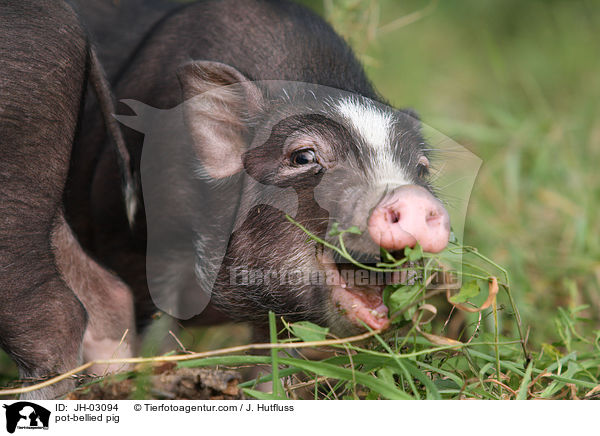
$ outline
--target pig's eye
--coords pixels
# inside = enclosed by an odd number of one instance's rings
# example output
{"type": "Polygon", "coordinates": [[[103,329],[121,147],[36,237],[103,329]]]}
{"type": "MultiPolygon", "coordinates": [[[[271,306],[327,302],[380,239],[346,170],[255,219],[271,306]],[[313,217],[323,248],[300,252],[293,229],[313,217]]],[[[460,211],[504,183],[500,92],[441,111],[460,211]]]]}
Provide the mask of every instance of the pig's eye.
{"type": "Polygon", "coordinates": [[[428,174],[429,166],[429,161],[426,156],[421,156],[419,159],[417,167],[418,175],[419,177],[423,177],[428,174]]]}
{"type": "Polygon", "coordinates": [[[306,148],[308,149],[304,149],[298,150],[293,152],[290,157],[290,161],[293,165],[297,166],[310,164],[318,162],[317,161],[315,150],[306,148]]]}

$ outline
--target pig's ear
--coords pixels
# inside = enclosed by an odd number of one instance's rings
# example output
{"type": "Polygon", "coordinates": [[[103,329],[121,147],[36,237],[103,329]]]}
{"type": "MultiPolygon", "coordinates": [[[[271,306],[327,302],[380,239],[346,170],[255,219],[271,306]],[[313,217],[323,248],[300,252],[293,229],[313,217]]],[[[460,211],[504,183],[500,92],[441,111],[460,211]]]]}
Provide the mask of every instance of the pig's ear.
{"type": "Polygon", "coordinates": [[[193,140],[196,152],[209,176],[219,179],[230,176],[243,169],[242,156],[247,148],[247,132],[248,121],[260,111],[263,104],[263,97],[259,88],[235,68],[221,63],[208,61],[195,61],[182,66],[177,73],[182,87],[184,99],[184,118],[193,140]]]}

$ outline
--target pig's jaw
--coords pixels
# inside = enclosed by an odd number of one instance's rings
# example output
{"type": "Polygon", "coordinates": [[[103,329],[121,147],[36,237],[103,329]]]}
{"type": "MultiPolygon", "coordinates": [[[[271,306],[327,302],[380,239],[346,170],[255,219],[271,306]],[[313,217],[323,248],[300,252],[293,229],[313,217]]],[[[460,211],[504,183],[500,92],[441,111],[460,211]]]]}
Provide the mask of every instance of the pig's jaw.
{"type": "Polygon", "coordinates": [[[330,297],[333,308],[340,315],[357,327],[364,328],[363,323],[373,329],[384,329],[389,326],[388,309],[383,303],[382,291],[384,286],[355,286],[351,288],[344,280],[340,274],[337,265],[330,254],[322,253],[319,260],[322,266],[335,278],[334,283],[330,285],[330,297]]]}

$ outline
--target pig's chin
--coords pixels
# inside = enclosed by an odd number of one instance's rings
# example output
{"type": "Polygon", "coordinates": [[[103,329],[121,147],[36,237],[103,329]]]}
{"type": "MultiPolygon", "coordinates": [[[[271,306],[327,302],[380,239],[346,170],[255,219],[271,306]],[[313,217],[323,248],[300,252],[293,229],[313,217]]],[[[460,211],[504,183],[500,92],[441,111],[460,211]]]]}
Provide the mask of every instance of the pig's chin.
{"type": "Polygon", "coordinates": [[[354,330],[358,327],[364,330],[364,324],[373,329],[384,329],[389,326],[388,309],[383,303],[383,299],[382,295],[385,285],[368,285],[360,286],[347,283],[340,273],[339,265],[335,261],[333,257],[330,253],[324,252],[320,257],[319,261],[327,272],[328,277],[333,278],[332,282],[329,286],[330,290],[330,300],[332,304],[332,308],[337,314],[338,321],[334,324],[347,324],[347,322],[338,323],[340,317],[351,323],[349,327],[354,330]]]}

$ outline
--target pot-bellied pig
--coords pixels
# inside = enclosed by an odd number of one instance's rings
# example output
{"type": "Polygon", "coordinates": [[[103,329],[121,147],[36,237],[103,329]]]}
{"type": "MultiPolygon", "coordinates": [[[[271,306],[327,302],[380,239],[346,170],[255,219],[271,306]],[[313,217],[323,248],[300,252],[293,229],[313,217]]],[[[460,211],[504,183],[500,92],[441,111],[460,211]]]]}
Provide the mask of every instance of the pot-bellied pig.
{"type": "Polygon", "coordinates": [[[86,120],[91,125],[80,145],[94,151],[95,161],[72,162],[73,181],[79,177],[78,168],[93,167],[88,193],[78,192],[67,204],[90,203],[87,211],[73,209],[69,216],[87,247],[136,292],[139,326],[157,306],[177,317],[214,321],[214,314],[264,325],[269,309],[292,319],[306,319],[329,327],[339,336],[364,329],[363,322],[374,329],[388,326],[389,318],[382,300],[383,283],[350,284],[342,270],[353,269],[328,248],[307,239],[306,233],[286,218],[286,214],[314,234],[327,239],[334,222],[344,229],[355,225],[358,231],[346,236],[347,249],[364,262],[373,262],[382,248],[395,253],[419,242],[425,251],[438,252],[446,247],[450,232],[449,216],[429,185],[427,147],[420,131],[420,123],[413,111],[391,109],[373,88],[351,50],[326,22],[302,6],[286,1],[252,0],[242,2],[227,0],[192,3],[167,14],[144,35],[113,83],[116,96],[136,112],[122,107],[118,119],[129,128],[124,133],[133,159],[134,170],[140,175],[145,208],[140,208],[131,232],[119,188],[119,170],[114,156],[103,140],[99,121],[86,120]],[[309,279],[289,280],[291,271],[309,279]],[[246,280],[244,274],[260,275],[260,280],[246,280]]]}

